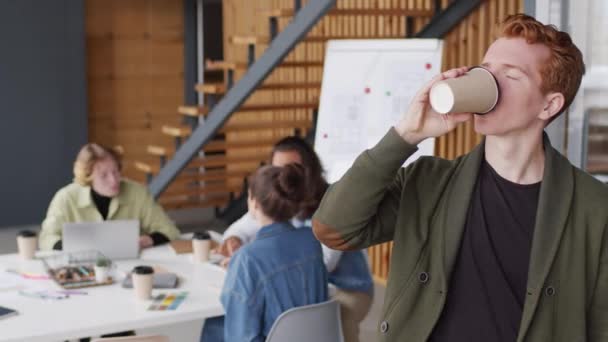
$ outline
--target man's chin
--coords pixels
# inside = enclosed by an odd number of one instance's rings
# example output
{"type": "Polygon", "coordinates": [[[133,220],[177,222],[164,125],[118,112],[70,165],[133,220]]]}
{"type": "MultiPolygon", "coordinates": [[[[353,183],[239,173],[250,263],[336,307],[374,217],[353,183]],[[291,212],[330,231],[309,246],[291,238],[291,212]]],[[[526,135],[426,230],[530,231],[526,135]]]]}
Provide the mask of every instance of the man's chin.
{"type": "Polygon", "coordinates": [[[505,133],[505,129],[504,125],[497,124],[496,120],[489,120],[492,118],[487,116],[475,115],[474,120],[474,129],[477,134],[480,134],[485,136],[490,135],[500,135],[505,133]]]}

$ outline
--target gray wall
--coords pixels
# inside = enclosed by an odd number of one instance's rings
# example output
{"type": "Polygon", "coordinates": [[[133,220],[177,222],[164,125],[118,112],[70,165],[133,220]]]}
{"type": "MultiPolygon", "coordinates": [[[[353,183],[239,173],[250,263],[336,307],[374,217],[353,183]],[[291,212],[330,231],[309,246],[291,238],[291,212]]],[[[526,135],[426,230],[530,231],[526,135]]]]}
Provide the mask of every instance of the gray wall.
{"type": "Polygon", "coordinates": [[[2,164],[0,175],[0,226],[39,223],[43,218],[49,202],[55,192],[62,186],[71,181],[71,168],[76,152],[87,139],[87,123],[84,19],[84,0],[0,0],[0,153],[2,164]]]}

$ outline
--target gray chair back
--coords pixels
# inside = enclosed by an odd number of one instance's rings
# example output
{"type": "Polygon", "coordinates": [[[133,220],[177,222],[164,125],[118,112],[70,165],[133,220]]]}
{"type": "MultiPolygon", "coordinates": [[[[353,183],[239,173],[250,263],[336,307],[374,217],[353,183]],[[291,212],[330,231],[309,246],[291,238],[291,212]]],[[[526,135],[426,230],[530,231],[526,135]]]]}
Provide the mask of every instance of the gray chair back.
{"type": "Polygon", "coordinates": [[[281,314],[276,320],[272,327],[265,342],[344,342],[341,320],[339,303],[333,300],[322,303],[293,308],[281,314]]]}

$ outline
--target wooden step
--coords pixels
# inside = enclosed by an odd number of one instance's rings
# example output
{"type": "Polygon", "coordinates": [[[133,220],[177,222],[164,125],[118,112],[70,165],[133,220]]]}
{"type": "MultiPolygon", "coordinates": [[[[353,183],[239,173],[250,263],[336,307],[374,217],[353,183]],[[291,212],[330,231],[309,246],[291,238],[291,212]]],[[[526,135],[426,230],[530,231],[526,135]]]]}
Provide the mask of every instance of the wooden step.
{"type": "Polygon", "coordinates": [[[172,147],[168,147],[155,145],[148,145],[146,149],[146,151],[150,154],[160,157],[166,157],[173,154],[176,150],[172,147]]]}
{"type": "Polygon", "coordinates": [[[163,125],[161,129],[162,133],[173,137],[186,138],[191,134],[191,128],[187,127],[174,127],[176,126],[163,125]]]}
{"type": "Polygon", "coordinates": [[[226,85],[222,83],[206,83],[202,84],[196,84],[195,86],[195,90],[200,93],[216,95],[225,93],[227,89],[226,85]]]}
{"type": "Polygon", "coordinates": [[[218,184],[210,183],[203,186],[192,186],[180,188],[173,188],[167,191],[163,192],[162,196],[163,195],[167,197],[174,196],[189,196],[204,195],[230,193],[240,192],[242,189],[242,184],[232,185],[228,185],[221,183],[223,184],[218,184]]]}
{"type": "MultiPolygon", "coordinates": [[[[222,167],[231,164],[249,163],[267,161],[271,157],[267,154],[251,154],[253,155],[241,156],[214,155],[202,157],[196,157],[188,163],[185,169],[208,167],[222,167]]],[[[160,170],[160,165],[156,163],[147,162],[139,160],[140,161],[134,161],[134,165],[136,169],[147,174],[157,175],[160,170]]]]}
{"type": "Polygon", "coordinates": [[[179,114],[190,116],[195,116],[197,117],[202,115],[206,115],[210,112],[207,106],[179,106],[177,110],[179,114]]]}
{"type": "Polygon", "coordinates": [[[309,128],[312,126],[312,122],[309,120],[284,120],[279,121],[275,120],[270,122],[262,122],[240,123],[233,123],[225,125],[219,132],[251,131],[271,129],[290,128],[309,128]]]}
{"type": "Polygon", "coordinates": [[[270,156],[266,154],[262,155],[256,154],[245,156],[210,156],[202,158],[197,159],[193,161],[188,165],[191,167],[213,167],[224,166],[232,164],[249,163],[257,162],[258,163],[268,160],[270,156]]]}
{"type": "MultiPolygon", "coordinates": [[[[400,16],[423,17],[431,17],[435,14],[433,10],[419,9],[385,9],[381,8],[367,9],[351,9],[341,8],[339,9],[333,9],[327,12],[326,16],[340,16],[359,15],[366,16],[364,15],[375,16],[400,16]]],[[[272,9],[270,10],[259,10],[260,14],[272,17],[293,17],[295,12],[293,9],[272,9]]]]}
{"type": "MultiPolygon", "coordinates": [[[[282,121],[274,120],[276,121],[264,122],[229,123],[219,129],[218,133],[222,133],[238,131],[253,131],[286,128],[310,128],[312,124],[309,120],[288,120],[282,121]]],[[[162,133],[174,137],[187,138],[191,133],[191,128],[183,126],[178,127],[174,126],[164,125],[162,128],[162,133]]]]}
{"type": "MultiPolygon", "coordinates": [[[[234,36],[229,38],[229,42],[235,45],[268,45],[271,41],[270,37],[262,36],[234,36]]],[[[348,40],[370,38],[359,35],[345,35],[341,36],[310,36],[306,37],[299,42],[315,43],[316,42],[325,42],[329,40],[348,40]]],[[[405,37],[396,35],[387,36],[379,37],[376,39],[402,39],[405,37]]]]}
{"type": "Polygon", "coordinates": [[[183,197],[173,198],[170,197],[166,198],[161,198],[157,201],[166,209],[177,209],[194,208],[217,207],[224,207],[228,202],[230,198],[229,193],[221,195],[206,199],[194,199],[190,198],[184,199],[183,197]]]}
{"type": "Polygon", "coordinates": [[[297,89],[320,89],[322,83],[314,82],[296,82],[292,83],[275,83],[263,84],[256,89],[260,90],[274,90],[297,89]]]}
{"type": "Polygon", "coordinates": [[[228,70],[243,69],[247,69],[248,67],[247,63],[235,62],[220,60],[206,60],[205,64],[205,68],[208,70],[228,70]]]}
{"type": "MultiPolygon", "coordinates": [[[[258,90],[277,90],[300,89],[320,89],[322,83],[312,82],[296,82],[292,83],[275,83],[263,84],[256,89],[258,90]]],[[[194,89],[198,92],[206,94],[212,94],[216,95],[225,93],[227,89],[225,85],[220,83],[215,84],[197,84],[194,89]]]]}
{"type": "Polygon", "coordinates": [[[202,182],[222,180],[237,178],[244,179],[254,172],[254,170],[219,170],[207,170],[198,176],[197,181],[202,182]]]}
{"type": "Polygon", "coordinates": [[[265,45],[269,44],[272,40],[268,37],[256,36],[232,36],[230,37],[229,38],[229,43],[237,45],[249,45],[251,44],[256,45],[261,44],[265,45]]]}
{"type": "MultiPolygon", "coordinates": [[[[231,149],[235,149],[256,148],[273,146],[280,138],[267,138],[265,139],[261,139],[241,141],[212,140],[203,147],[203,151],[208,152],[219,152],[231,149]]],[[[159,157],[169,157],[175,153],[175,148],[171,146],[150,145],[146,147],[148,153],[159,157]]]]}
{"type": "MultiPolygon", "coordinates": [[[[238,69],[241,70],[245,70],[249,67],[247,63],[234,62],[226,61],[218,61],[206,60],[206,68],[210,70],[234,70],[238,69]]],[[[323,67],[323,61],[303,61],[299,62],[287,61],[288,62],[283,62],[276,67],[279,68],[305,67],[323,67]]]]}
{"type": "MultiPolygon", "coordinates": [[[[169,185],[166,189],[176,189],[185,188],[190,186],[199,185],[203,182],[216,181],[224,181],[238,179],[243,180],[255,171],[259,166],[254,166],[256,167],[240,170],[230,170],[215,168],[217,169],[210,169],[202,171],[198,170],[187,170],[179,173],[173,181],[169,185]],[[197,171],[195,172],[188,172],[190,171],[197,171]]],[[[145,165],[146,165],[146,170],[155,168],[152,163],[138,162],[145,165]]]]}
{"type": "MultiPolygon", "coordinates": [[[[296,103],[274,104],[259,104],[245,105],[237,109],[236,113],[250,112],[269,111],[280,110],[303,109],[314,109],[318,107],[318,103],[314,102],[310,103],[296,103]]],[[[207,106],[179,106],[178,109],[178,113],[184,115],[195,117],[204,116],[209,114],[209,110],[207,106]]]]}
{"type": "Polygon", "coordinates": [[[134,163],[135,169],[143,172],[147,174],[154,174],[158,173],[159,167],[145,162],[139,161],[134,161],[134,163]]]}

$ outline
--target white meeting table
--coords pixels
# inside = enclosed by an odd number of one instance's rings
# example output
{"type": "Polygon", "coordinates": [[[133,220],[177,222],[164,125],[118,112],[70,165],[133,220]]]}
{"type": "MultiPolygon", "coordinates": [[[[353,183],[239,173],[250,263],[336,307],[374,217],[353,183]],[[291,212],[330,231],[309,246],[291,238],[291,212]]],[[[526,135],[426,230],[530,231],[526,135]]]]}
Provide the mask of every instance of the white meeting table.
{"type": "MultiPolygon", "coordinates": [[[[219,266],[208,264],[195,264],[191,262],[191,254],[176,255],[171,246],[165,245],[147,249],[142,252],[140,259],[116,261],[115,274],[123,275],[137,265],[159,266],[179,276],[179,287],[174,289],[153,289],[153,296],[163,293],[173,293],[187,291],[188,295],[182,304],[174,311],[148,311],[151,301],[140,301],[136,300],[132,289],[121,288],[120,279],[112,285],[80,289],[88,295],[72,295],[68,298],[58,300],[33,298],[20,295],[17,289],[0,291],[0,306],[5,306],[18,311],[18,315],[0,320],[0,342],[16,342],[59,341],[131,330],[148,328],[203,319],[223,315],[223,309],[219,299],[225,273],[219,266]]],[[[0,255],[0,272],[10,269],[26,270],[31,272],[44,273],[44,268],[41,260],[22,261],[16,254],[0,255]]],[[[26,280],[23,284],[51,290],[63,290],[51,280],[26,280]]]]}

